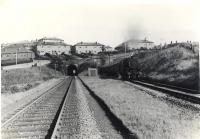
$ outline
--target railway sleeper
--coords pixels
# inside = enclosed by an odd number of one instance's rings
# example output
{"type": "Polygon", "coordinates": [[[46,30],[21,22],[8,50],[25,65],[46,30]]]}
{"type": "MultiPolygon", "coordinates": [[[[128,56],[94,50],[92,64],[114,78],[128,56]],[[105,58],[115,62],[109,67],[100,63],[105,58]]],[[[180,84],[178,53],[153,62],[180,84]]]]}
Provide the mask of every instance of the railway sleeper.
{"type": "Polygon", "coordinates": [[[38,128],[36,129],[32,127],[33,128],[19,129],[21,128],[17,129],[16,129],[2,130],[1,133],[2,135],[9,134],[17,133],[30,132],[38,132],[39,131],[44,132],[45,130],[45,132],[49,129],[47,128],[38,128]]]}
{"type": "Polygon", "coordinates": [[[30,114],[45,114],[45,115],[50,113],[54,113],[58,110],[47,110],[41,111],[43,110],[39,111],[33,111],[35,110],[32,111],[28,111],[25,113],[30,114]]]}
{"type": "MultiPolygon", "coordinates": [[[[15,136],[17,137],[12,137],[12,139],[38,139],[42,139],[46,137],[43,135],[34,135],[32,136],[25,136],[21,137],[21,136],[19,137],[15,136]]],[[[11,139],[10,137],[5,137],[2,139],[11,139]]]]}
{"type": "Polygon", "coordinates": [[[17,120],[20,122],[29,121],[36,121],[45,120],[49,120],[50,121],[51,120],[52,122],[53,118],[54,117],[49,118],[51,117],[33,117],[29,118],[25,118],[17,120]]]}
{"type": "Polygon", "coordinates": [[[25,113],[23,114],[23,118],[33,117],[31,116],[36,117],[44,117],[55,116],[55,113],[48,113],[48,115],[46,114],[47,115],[35,114],[27,113],[29,114],[25,113]]]}
{"type": "Polygon", "coordinates": [[[39,119],[41,120],[20,120],[15,123],[15,124],[15,125],[19,125],[21,124],[17,124],[16,123],[28,124],[32,124],[43,123],[50,123],[53,121],[51,120],[39,119]]]}
{"type": "Polygon", "coordinates": [[[39,125],[37,126],[47,125],[48,124],[49,126],[49,123],[42,123],[34,122],[36,123],[26,122],[28,123],[22,122],[15,122],[17,123],[13,123],[12,126],[20,126],[18,127],[23,126],[35,126],[39,125]]]}
{"type": "Polygon", "coordinates": [[[70,128],[74,126],[80,126],[80,123],[78,118],[74,119],[72,120],[74,121],[64,122],[62,121],[60,126],[63,127],[70,127],[70,128]]]}
{"type": "Polygon", "coordinates": [[[59,129],[58,133],[59,131],[59,134],[66,135],[70,135],[79,134],[80,130],[79,127],[75,126],[74,127],[66,128],[67,127],[59,129]]]}
{"type": "Polygon", "coordinates": [[[4,128],[7,130],[20,129],[24,129],[22,130],[33,128],[37,129],[44,128],[48,128],[51,126],[49,124],[45,124],[41,125],[42,124],[38,125],[26,125],[16,126],[14,125],[10,127],[4,128]]]}
{"type": "Polygon", "coordinates": [[[43,136],[44,137],[47,133],[47,131],[39,131],[31,132],[33,131],[27,132],[29,131],[25,132],[27,131],[23,132],[15,132],[7,134],[2,134],[2,138],[4,139],[5,138],[27,138],[35,136],[43,136]]]}

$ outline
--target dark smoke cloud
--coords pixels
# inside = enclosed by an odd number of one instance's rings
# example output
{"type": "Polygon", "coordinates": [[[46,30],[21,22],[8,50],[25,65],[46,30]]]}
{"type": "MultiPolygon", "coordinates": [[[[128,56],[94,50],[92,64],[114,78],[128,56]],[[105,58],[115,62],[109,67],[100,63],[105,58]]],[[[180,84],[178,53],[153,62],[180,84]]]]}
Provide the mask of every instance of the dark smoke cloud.
{"type": "Polygon", "coordinates": [[[125,39],[124,37],[125,40],[123,41],[132,40],[140,40],[145,38],[146,36],[147,38],[145,29],[143,25],[139,23],[136,24],[129,24],[126,30],[125,39]]]}

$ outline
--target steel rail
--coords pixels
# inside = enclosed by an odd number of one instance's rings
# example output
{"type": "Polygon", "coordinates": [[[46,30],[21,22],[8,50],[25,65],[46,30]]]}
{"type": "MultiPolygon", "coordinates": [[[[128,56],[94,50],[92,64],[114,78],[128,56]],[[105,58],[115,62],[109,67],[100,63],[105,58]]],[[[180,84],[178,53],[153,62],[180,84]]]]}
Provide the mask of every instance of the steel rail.
{"type": "Polygon", "coordinates": [[[133,81],[132,83],[138,84],[152,89],[160,91],[163,93],[165,93],[175,97],[181,99],[197,104],[200,104],[200,94],[190,94],[188,91],[188,93],[184,91],[184,92],[182,91],[169,88],[165,87],[152,84],[141,81],[133,81]]]}
{"type": "Polygon", "coordinates": [[[12,122],[15,118],[26,110],[36,102],[43,98],[43,96],[44,96],[50,92],[48,91],[50,91],[57,88],[58,86],[62,84],[65,80],[60,81],[58,84],[57,84],[46,91],[31,101],[24,107],[23,108],[23,109],[14,114],[14,115],[3,123],[2,122],[1,128],[2,128],[6,125],[10,123],[8,122],[12,122]]]}

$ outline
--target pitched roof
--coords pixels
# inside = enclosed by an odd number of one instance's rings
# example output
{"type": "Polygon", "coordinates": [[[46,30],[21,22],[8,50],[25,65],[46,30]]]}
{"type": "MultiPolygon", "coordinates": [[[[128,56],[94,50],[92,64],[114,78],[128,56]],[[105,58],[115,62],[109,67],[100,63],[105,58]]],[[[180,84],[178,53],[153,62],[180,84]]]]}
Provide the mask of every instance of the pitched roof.
{"type": "Polygon", "coordinates": [[[107,48],[111,48],[113,47],[107,46],[104,47],[107,48]]]}
{"type": "Polygon", "coordinates": [[[125,44],[134,43],[155,43],[151,41],[146,40],[148,39],[141,40],[131,39],[129,40],[128,40],[122,43],[115,47],[116,48],[125,47],[124,43],[125,44]]]}
{"type": "Polygon", "coordinates": [[[63,46],[70,46],[72,45],[62,42],[38,42],[38,46],[39,45],[43,44],[41,45],[47,45],[58,46],[62,45],[63,46]]]}
{"type": "Polygon", "coordinates": [[[56,40],[65,41],[61,39],[56,37],[44,37],[40,39],[39,38],[39,42],[41,40],[56,40]]]}
{"type": "Polygon", "coordinates": [[[153,42],[146,39],[142,40],[141,40],[132,39],[128,40],[124,43],[130,43],[128,42],[132,43],[130,42],[137,43],[153,43],[153,42]]]}
{"type": "Polygon", "coordinates": [[[103,44],[96,42],[80,42],[74,45],[77,46],[77,45],[80,46],[105,46],[103,44]]]}
{"type": "Polygon", "coordinates": [[[141,43],[154,43],[151,41],[149,41],[145,39],[146,40],[140,40],[141,43]]]}
{"type": "Polygon", "coordinates": [[[72,46],[72,45],[65,43],[63,44],[66,46],[72,46]]]}
{"type": "Polygon", "coordinates": [[[19,53],[23,53],[27,52],[28,53],[33,52],[27,49],[23,46],[14,44],[15,45],[11,45],[3,48],[1,50],[2,55],[4,53],[16,53],[17,50],[18,52],[19,53]]]}

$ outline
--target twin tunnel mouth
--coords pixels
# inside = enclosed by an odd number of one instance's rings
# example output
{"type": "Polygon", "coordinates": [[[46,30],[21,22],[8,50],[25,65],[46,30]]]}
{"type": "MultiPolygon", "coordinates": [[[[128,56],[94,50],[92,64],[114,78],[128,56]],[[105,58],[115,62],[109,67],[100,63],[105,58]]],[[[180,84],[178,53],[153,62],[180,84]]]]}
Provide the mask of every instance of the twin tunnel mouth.
{"type": "Polygon", "coordinates": [[[78,74],[78,69],[76,65],[71,64],[71,66],[70,64],[67,68],[67,72],[69,76],[77,76],[78,74]]]}

